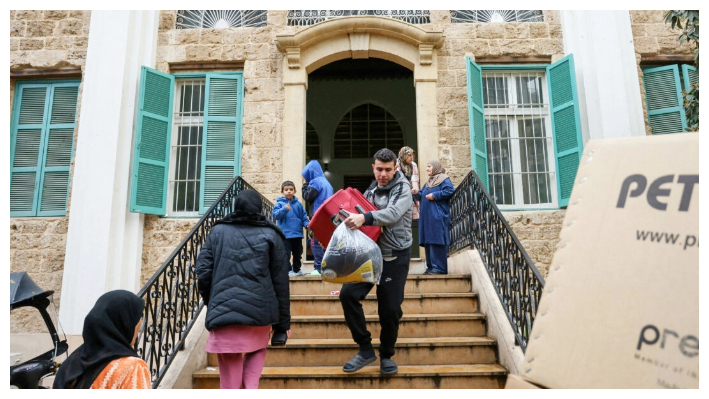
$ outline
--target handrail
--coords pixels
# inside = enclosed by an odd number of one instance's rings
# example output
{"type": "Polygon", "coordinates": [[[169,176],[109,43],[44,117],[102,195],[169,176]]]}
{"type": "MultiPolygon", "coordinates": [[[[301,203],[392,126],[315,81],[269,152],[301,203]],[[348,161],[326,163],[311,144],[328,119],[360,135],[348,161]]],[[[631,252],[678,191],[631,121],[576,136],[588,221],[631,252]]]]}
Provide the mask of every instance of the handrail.
{"type": "MultiPolygon", "coordinates": [[[[183,348],[185,340],[203,306],[197,288],[197,280],[195,272],[195,263],[200,250],[214,223],[232,212],[234,199],[241,191],[253,188],[238,175],[196,224],[162,265],[139,292],[138,296],[145,300],[144,323],[134,347],[148,365],[151,372],[153,389],[158,386],[179,350],[183,348]]],[[[273,204],[261,195],[262,205],[262,214],[272,221],[272,212],[273,204]]]]}
{"type": "Polygon", "coordinates": [[[539,271],[535,266],[475,172],[471,171],[456,189],[451,199],[450,244],[448,254],[467,248],[476,248],[480,254],[516,337],[517,342],[525,352],[545,282],[539,271]]]}

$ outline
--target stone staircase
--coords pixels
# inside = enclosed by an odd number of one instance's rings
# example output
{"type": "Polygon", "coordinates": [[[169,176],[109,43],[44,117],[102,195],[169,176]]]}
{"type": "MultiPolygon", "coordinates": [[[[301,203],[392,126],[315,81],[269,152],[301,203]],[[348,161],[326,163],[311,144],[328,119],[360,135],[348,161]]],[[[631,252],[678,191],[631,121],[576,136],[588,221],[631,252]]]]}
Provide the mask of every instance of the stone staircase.
{"type": "MultiPolygon", "coordinates": [[[[320,276],[304,276],[291,279],[291,336],[285,347],[269,347],[259,387],[284,389],[337,388],[503,388],[508,371],[498,364],[496,342],[486,336],[486,316],[478,312],[478,296],[471,291],[470,275],[433,276],[410,274],[407,281],[403,312],[394,359],[399,366],[398,374],[391,376],[380,375],[379,360],[355,373],[343,373],[342,367],[358,350],[346,325],[338,297],[330,293],[340,289],[341,285],[322,282],[320,276]]],[[[218,364],[216,355],[210,354],[208,367],[193,374],[193,388],[219,388],[218,364]]],[[[375,294],[370,294],[363,302],[368,328],[372,333],[375,350],[379,344],[379,327],[375,294]]]]}

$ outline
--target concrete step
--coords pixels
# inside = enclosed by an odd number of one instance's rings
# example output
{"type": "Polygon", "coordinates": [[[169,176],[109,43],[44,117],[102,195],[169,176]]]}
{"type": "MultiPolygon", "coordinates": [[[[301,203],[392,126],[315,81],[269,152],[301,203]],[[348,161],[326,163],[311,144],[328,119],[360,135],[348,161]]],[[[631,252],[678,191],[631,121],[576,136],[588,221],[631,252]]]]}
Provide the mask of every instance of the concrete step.
{"type": "MultiPolygon", "coordinates": [[[[402,306],[404,314],[414,313],[419,314],[442,313],[468,313],[478,311],[477,293],[424,293],[406,294],[402,306]]],[[[291,295],[290,300],[291,315],[343,315],[343,310],[337,295],[291,295]]],[[[365,314],[378,314],[376,294],[370,294],[362,302],[365,314]]]]}
{"type": "MultiPolygon", "coordinates": [[[[437,338],[401,338],[397,341],[395,359],[399,365],[426,365],[461,364],[490,364],[496,362],[495,341],[487,337],[439,337],[437,338]]],[[[268,347],[265,366],[284,367],[296,365],[304,367],[315,366],[342,366],[358,352],[358,345],[351,339],[288,339],[286,346],[278,347],[268,347]]],[[[209,365],[218,366],[217,354],[209,354],[209,365]]],[[[379,339],[373,339],[374,348],[379,348],[379,339]]],[[[378,360],[372,364],[380,364],[378,360]]]]}
{"type": "MultiPolygon", "coordinates": [[[[459,313],[455,314],[404,314],[400,322],[398,337],[403,338],[450,337],[472,337],[485,335],[485,315],[478,313],[459,313]]],[[[351,338],[351,334],[347,326],[343,315],[310,315],[306,316],[291,316],[291,323],[292,339],[322,339],[351,338]]],[[[367,327],[374,338],[380,335],[379,315],[366,315],[367,327]]]]}
{"type": "MultiPolygon", "coordinates": [[[[394,375],[385,376],[381,374],[379,366],[368,366],[355,373],[344,373],[341,366],[299,367],[265,367],[260,380],[259,388],[294,389],[311,389],[315,388],[336,389],[355,389],[359,388],[374,389],[390,388],[399,389],[423,389],[446,388],[468,389],[485,388],[503,388],[508,371],[503,367],[496,364],[451,364],[447,365],[399,365],[399,372],[394,375]]],[[[218,367],[209,367],[193,374],[194,389],[219,388],[219,380],[218,367]]]]}
{"type": "MultiPolygon", "coordinates": [[[[410,275],[407,278],[407,282],[405,288],[405,293],[452,293],[471,292],[471,279],[470,275],[410,275]]],[[[321,276],[299,276],[290,278],[290,295],[329,295],[333,291],[340,291],[343,284],[323,282],[321,276]]],[[[375,292],[375,287],[371,292],[375,292]]]]}

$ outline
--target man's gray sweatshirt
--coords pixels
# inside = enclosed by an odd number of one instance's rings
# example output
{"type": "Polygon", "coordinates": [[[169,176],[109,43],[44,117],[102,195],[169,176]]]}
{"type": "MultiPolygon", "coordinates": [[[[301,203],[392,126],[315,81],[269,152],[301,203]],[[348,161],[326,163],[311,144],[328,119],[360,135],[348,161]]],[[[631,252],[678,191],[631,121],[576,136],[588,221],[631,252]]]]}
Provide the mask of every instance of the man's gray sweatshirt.
{"type": "Polygon", "coordinates": [[[410,183],[401,172],[397,171],[392,180],[386,185],[380,188],[375,180],[365,192],[364,196],[375,205],[378,210],[368,212],[365,216],[365,225],[382,226],[382,232],[377,242],[384,257],[392,256],[392,251],[398,251],[408,249],[412,244],[412,233],[411,229],[412,219],[412,206],[413,202],[410,183]]]}

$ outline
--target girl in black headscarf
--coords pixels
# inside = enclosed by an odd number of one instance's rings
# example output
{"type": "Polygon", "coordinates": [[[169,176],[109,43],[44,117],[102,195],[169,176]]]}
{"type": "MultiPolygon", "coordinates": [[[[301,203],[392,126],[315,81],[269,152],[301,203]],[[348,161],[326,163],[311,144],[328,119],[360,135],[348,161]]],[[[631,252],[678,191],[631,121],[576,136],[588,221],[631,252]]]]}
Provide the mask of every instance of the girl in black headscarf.
{"type": "Polygon", "coordinates": [[[207,308],[205,324],[209,334],[206,351],[218,355],[221,388],[257,388],[264,364],[269,337],[272,330],[281,333],[290,334],[289,283],[288,273],[290,266],[284,244],[285,237],[280,229],[262,214],[262,200],[259,194],[252,190],[244,190],[237,197],[234,204],[235,212],[219,221],[212,228],[198,256],[195,269],[198,279],[198,288],[207,308]]]}
{"type": "Polygon", "coordinates": [[[142,324],[144,301],[136,295],[126,290],[114,290],[102,295],[85,318],[82,335],[84,343],[72,353],[60,367],[53,383],[53,388],[58,389],[68,388],[93,389],[138,388],[149,389],[151,381],[150,373],[147,364],[141,359],[133,348],[142,324]]]}

